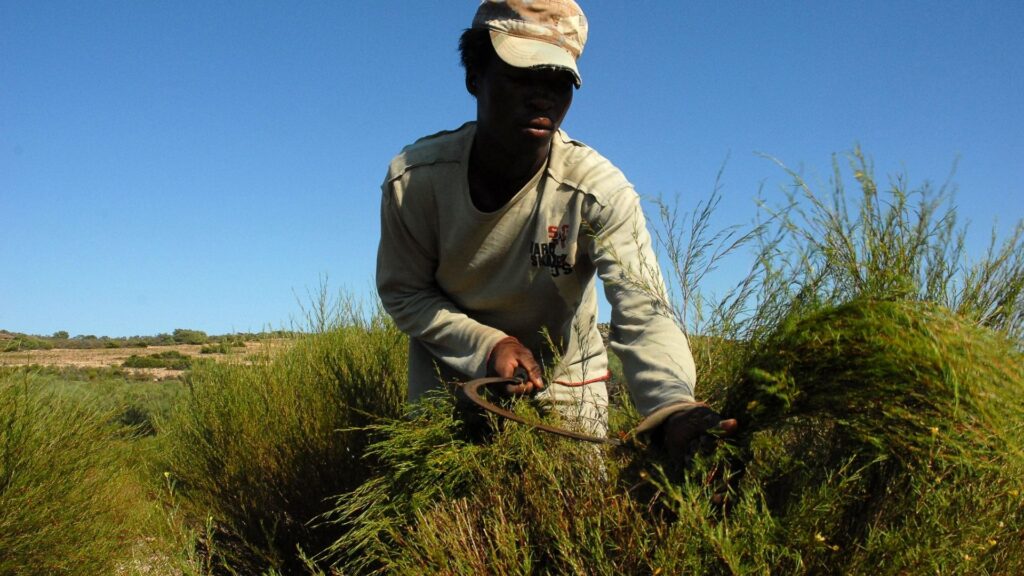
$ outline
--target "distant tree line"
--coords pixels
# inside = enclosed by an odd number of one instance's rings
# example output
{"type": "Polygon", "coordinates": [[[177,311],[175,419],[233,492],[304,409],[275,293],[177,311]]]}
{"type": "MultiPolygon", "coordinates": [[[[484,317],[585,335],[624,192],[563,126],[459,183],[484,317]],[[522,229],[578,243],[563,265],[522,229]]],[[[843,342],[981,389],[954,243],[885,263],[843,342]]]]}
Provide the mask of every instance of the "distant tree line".
{"type": "Polygon", "coordinates": [[[31,350],[64,349],[133,348],[143,348],[151,346],[164,346],[184,344],[199,345],[215,345],[236,346],[247,341],[256,341],[269,338],[286,338],[295,335],[292,331],[280,330],[256,333],[244,332],[222,335],[208,335],[205,331],[179,328],[170,333],[161,333],[154,336],[141,336],[119,337],[97,336],[91,334],[71,336],[64,330],[56,331],[50,336],[33,335],[0,330],[0,352],[11,352],[31,350]]]}

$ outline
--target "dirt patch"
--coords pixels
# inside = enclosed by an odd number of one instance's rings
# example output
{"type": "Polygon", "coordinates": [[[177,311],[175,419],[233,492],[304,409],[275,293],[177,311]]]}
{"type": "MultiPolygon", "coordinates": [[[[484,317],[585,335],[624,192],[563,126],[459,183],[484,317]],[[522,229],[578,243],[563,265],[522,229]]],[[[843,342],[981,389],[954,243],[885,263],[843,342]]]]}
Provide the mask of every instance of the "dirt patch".
{"type": "MultiPolygon", "coordinates": [[[[237,347],[227,354],[217,353],[201,354],[203,345],[178,345],[120,348],[68,349],[32,350],[0,353],[0,366],[21,366],[36,365],[58,367],[97,368],[121,368],[124,361],[133,355],[146,356],[172,350],[191,357],[199,357],[219,361],[231,361],[246,362],[255,355],[267,354],[286,346],[288,340],[277,340],[245,343],[245,348],[237,347]]],[[[162,368],[123,368],[127,372],[146,375],[155,379],[177,378],[182,371],[162,368]]]]}

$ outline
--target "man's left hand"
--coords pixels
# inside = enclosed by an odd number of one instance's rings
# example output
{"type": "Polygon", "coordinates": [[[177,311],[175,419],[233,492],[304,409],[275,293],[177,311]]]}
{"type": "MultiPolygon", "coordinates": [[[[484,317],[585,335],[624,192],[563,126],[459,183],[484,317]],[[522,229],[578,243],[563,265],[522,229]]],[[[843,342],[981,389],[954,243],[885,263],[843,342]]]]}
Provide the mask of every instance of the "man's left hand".
{"type": "Polygon", "coordinates": [[[706,406],[699,406],[672,415],[662,424],[662,439],[664,448],[674,457],[683,458],[688,458],[701,449],[703,444],[712,442],[717,436],[728,436],[733,434],[740,428],[736,419],[723,419],[717,412],[706,406]]]}

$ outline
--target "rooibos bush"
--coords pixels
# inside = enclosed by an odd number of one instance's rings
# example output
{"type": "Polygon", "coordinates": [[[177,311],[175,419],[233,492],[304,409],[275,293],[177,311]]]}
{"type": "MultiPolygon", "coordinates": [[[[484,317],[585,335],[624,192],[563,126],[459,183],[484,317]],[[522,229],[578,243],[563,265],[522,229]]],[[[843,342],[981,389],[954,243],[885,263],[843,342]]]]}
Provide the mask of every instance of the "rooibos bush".
{"type": "Polygon", "coordinates": [[[126,470],[119,453],[123,448],[109,414],[43,389],[27,371],[7,373],[0,380],[0,574],[110,574],[127,556],[125,550],[135,536],[126,525],[126,517],[134,505],[126,491],[126,470]]]}
{"type": "Polygon", "coordinates": [[[1024,568],[1024,552],[1019,545],[1024,525],[1024,501],[1018,496],[1024,487],[1024,363],[1012,340],[966,321],[938,306],[922,303],[865,299],[786,321],[748,365],[748,377],[729,390],[728,412],[742,421],[749,477],[766,496],[767,509],[789,530],[828,545],[802,549],[803,565],[812,572],[861,573],[883,565],[889,573],[949,572],[1020,573],[1024,568]]]}
{"type": "Polygon", "coordinates": [[[308,522],[328,509],[327,498],[357,487],[367,475],[361,458],[367,438],[363,427],[377,417],[396,417],[405,398],[406,340],[401,333],[379,314],[368,320],[358,314],[352,314],[317,334],[296,337],[286,350],[261,356],[251,365],[225,363],[196,366],[189,379],[190,392],[183,408],[171,425],[173,444],[167,466],[184,494],[194,501],[198,510],[213,516],[223,537],[219,550],[232,565],[246,573],[298,565],[299,549],[317,551],[338,536],[335,532],[314,529],[308,522]]]}

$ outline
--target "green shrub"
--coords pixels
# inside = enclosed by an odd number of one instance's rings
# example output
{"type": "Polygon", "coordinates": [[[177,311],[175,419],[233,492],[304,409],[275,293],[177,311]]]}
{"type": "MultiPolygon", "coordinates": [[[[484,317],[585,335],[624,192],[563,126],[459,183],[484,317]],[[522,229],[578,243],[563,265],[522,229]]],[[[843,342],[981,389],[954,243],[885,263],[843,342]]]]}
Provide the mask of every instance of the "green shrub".
{"type": "Polygon", "coordinates": [[[137,434],[150,435],[160,432],[185,394],[185,386],[180,380],[168,379],[157,382],[146,376],[140,376],[119,367],[62,367],[31,366],[27,367],[0,367],[0,378],[28,378],[39,389],[57,396],[63,401],[91,406],[101,412],[108,414],[112,423],[129,428],[128,430],[117,430],[120,434],[130,436],[137,434]],[[136,425],[142,425],[139,430],[130,429],[136,425]]]}
{"type": "MultiPolygon", "coordinates": [[[[605,460],[593,446],[551,437],[518,425],[510,425],[481,443],[465,432],[448,398],[438,397],[420,404],[405,420],[396,420],[373,427],[380,440],[369,448],[367,464],[375,467],[371,479],[351,493],[336,499],[336,507],[323,521],[346,528],[345,534],[324,554],[343,573],[446,574],[523,574],[542,569],[548,573],[603,573],[600,558],[609,556],[604,542],[627,543],[636,536],[636,517],[625,521],[628,514],[642,514],[642,506],[618,489],[611,477],[621,472],[616,459],[605,460]]],[[[645,548],[629,547],[613,565],[620,574],[652,573],[645,548]]],[[[529,411],[524,402],[519,404],[519,412],[529,411]]]]}
{"type": "Polygon", "coordinates": [[[802,573],[1018,573],[1024,568],[1024,551],[1018,545],[1024,519],[1024,504],[1019,496],[1024,486],[1024,366],[1011,341],[931,305],[862,300],[781,325],[766,353],[749,362],[750,377],[729,390],[727,409],[741,418],[744,433],[712,457],[686,469],[660,473],[658,456],[631,448],[603,452],[511,423],[483,444],[465,433],[446,398],[426,403],[406,417],[372,427],[380,440],[369,448],[365,462],[374,472],[365,484],[338,499],[325,521],[346,531],[324,555],[342,573],[435,574],[520,573],[671,574],[802,573]],[[712,471],[733,470],[733,504],[725,513],[710,503],[720,484],[706,481],[712,471]]]}
{"type": "Polygon", "coordinates": [[[889,189],[884,194],[876,183],[871,162],[857,148],[849,157],[849,168],[860,195],[855,203],[846,196],[841,165],[835,160],[832,194],[816,193],[802,177],[792,172],[795,192],[791,200],[795,209],[780,214],[780,241],[768,248],[782,252],[764,261],[767,266],[767,298],[776,300],[776,305],[762,305],[757,314],[762,317],[769,308],[775,320],[789,315],[794,306],[812,309],[819,305],[839,305],[861,297],[891,300],[924,301],[940,304],[968,320],[992,328],[1019,342],[1024,336],[1024,222],[1020,222],[1000,244],[994,229],[986,255],[972,263],[965,252],[966,228],[958,225],[956,212],[945,186],[936,191],[928,182],[913,190],[901,176],[892,177],[889,189]]]}
{"type": "Polygon", "coordinates": [[[236,348],[245,348],[245,342],[231,339],[227,339],[216,343],[203,346],[200,350],[200,354],[229,354],[235,351],[236,348]]]}
{"type": "Polygon", "coordinates": [[[213,363],[195,367],[188,380],[190,395],[172,423],[168,468],[197,509],[212,514],[223,537],[219,552],[239,571],[252,574],[269,568],[294,570],[299,564],[298,547],[314,553],[337,538],[337,530],[313,528],[309,523],[329,508],[328,498],[355,488],[367,477],[361,455],[368,440],[364,426],[378,418],[398,415],[405,397],[406,338],[379,314],[370,320],[353,313],[341,326],[298,338],[284,351],[253,358],[253,364],[213,363]]]}
{"type": "Polygon", "coordinates": [[[47,340],[31,336],[23,335],[19,335],[11,339],[6,339],[0,342],[3,347],[2,352],[12,352],[32,350],[48,350],[53,348],[53,344],[47,340]]]}
{"type": "Polygon", "coordinates": [[[208,341],[208,337],[206,333],[198,330],[180,329],[175,329],[173,332],[173,342],[180,344],[190,344],[195,345],[204,344],[208,341]]]}
{"type": "Polygon", "coordinates": [[[172,350],[144,356],[132,355],[122,363],[122,367],[137,368],[164,368],[174,370],[186,370],[192,367],[192,358],[177,351],[172,350]]]}
{"type": "Polygon", "coordinates": [[[959,318],[939,306],[911,302],[862,300],[785,322],[748,366],[748,377],[730,389],[726,412],[742,419],[750,471],[774,516],[791,531],[795,525],[808,536],[819,536],[846,552],[837,555],[827,547],[800,551],[809,572],[864,573],[884,564],[891,573],[1020,573],[1024,568],[1024,552],[1016,544],[1024,526],[1024,501],[1016,497],[1024,487],[1024,361],[1012,340],[959,318]]]}
{"type": "Polygon", "coordinates": [[[109,424],[110,414],[93,409],[86,403],[68,401],[55,394],[44,392],[24,371],[0,377],[0,551],[0,574],[112,574],[117,566],[128,559],[124,542],[139,536],[129,531],[126,521],[134,505],[132,491],[118,455],[115,431],[109,424]]]}

